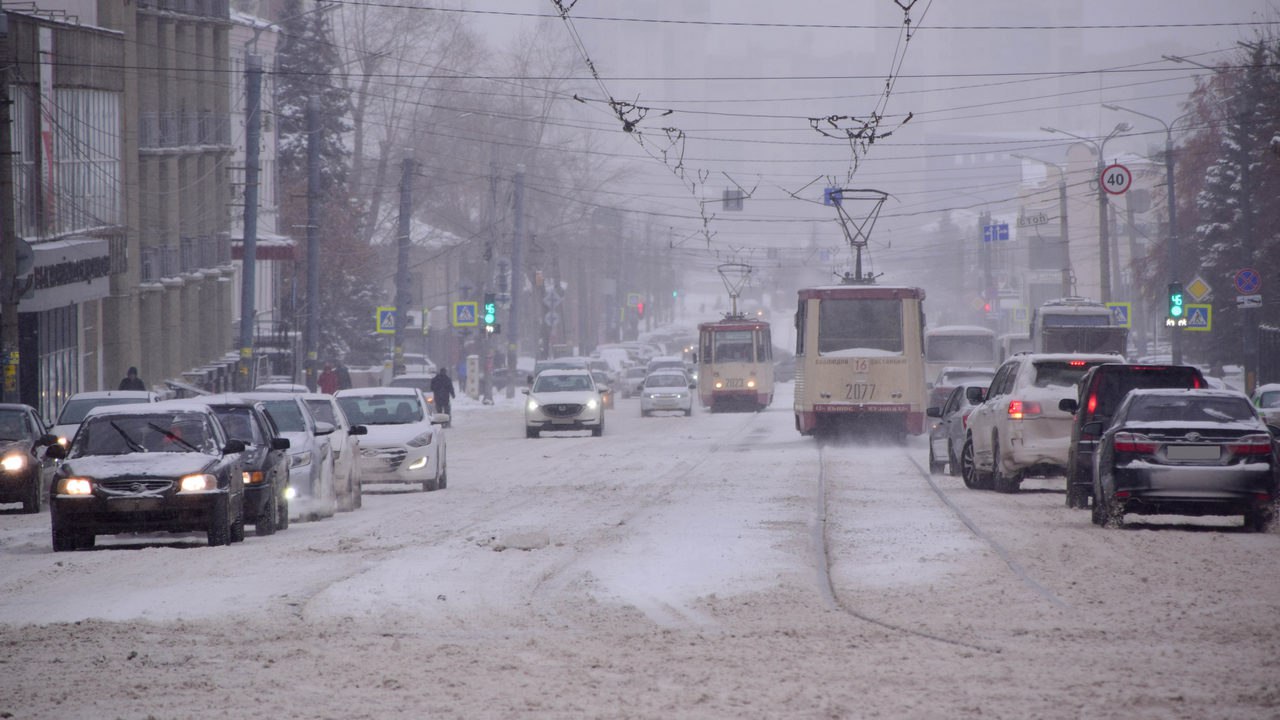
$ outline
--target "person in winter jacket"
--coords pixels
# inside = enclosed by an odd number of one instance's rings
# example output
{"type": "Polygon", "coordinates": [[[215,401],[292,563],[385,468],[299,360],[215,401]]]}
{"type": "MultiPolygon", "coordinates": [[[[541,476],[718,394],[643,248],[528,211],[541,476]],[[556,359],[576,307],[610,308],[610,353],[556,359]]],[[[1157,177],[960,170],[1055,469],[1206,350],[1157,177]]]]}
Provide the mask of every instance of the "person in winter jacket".
{"type": "Polygon", "coordinates": [[[321,393],[332,394],[336,392],[339,388],[339,380],[338,375],[331,363],[326,362],[317,378],[317,388],[321,393]]]}
{"type": "Polygon", "coordinates": [[[445,368],[441,367],[438,373],[431,381],[431,386],[436,412],[450,414],[451,399],[455,396],[454,385],[445,368]]]}
{"type": "Polygon", "coordinates": [[[132,366],[128,368],[126,376],[119,382],[118,390],[133,390],[146,391],[146,386],[138,374],[138,369],[132,366]]]}

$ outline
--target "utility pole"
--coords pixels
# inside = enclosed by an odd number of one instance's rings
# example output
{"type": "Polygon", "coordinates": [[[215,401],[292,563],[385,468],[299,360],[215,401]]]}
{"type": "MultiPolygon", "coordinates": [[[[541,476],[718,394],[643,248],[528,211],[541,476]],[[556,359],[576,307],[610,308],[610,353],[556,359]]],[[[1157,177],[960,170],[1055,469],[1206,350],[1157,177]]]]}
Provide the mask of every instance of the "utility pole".
{"type": "Polygon", "coordinates": [[[304,342],[306,356],[305,365],[305,385],[314,391],[317,385],[319,290],[319,252],[318,221],[320,196],[320,134],[318,100],[313,97],[308,100],[306,115],[308,146],[307,225],[306,229],[307,249],[307,291],[306,318],[304,342]]]}
{"type": "Polygon", "coordinates": [[[252,368],[255,333],[256,246],[259,187],[262,58],[246,51],[246,146],[242,258],[240,338],[240,361],[239,388],[249,390],[256,381],[252,368]]]}
{"type": "Polygon", "coordinates": [[[514,222],[510,311],[508,319],[508,365],[513,381],[508,383],[506,389],[506,398],[513,398],[515,391],[514,375],[517,365],[519,349],[520,303],[524,278],[523,259],[523,238],[524,228],[523,205],[524,177],[525,165],[519,164],[516,168],[514,179],[514,222]]]}
{"type": "Polygon", "coordinates": [[[19,366],[19,331],[18,312],[19,290],[17,280],[17,242],[14,194],[13,190],[12,103],[10,95],[11,59],[12,51],[8,30],[7,15],[0,10],[0,354],[0,363],[3,367],[3,391],[0,395],[6,403],[20,403],[19,366]]]}
{"type": "Polygon", "coordinates": [[[404,351],[403,344],[407,334],[408,313],[411,299],[409,264],[410,260],[410,239],[412,204],[412,186],[413,162],[412,158],[403,158],[402,166],[397,242],[397,270],[395,279],[396,293],[395,297],[396,317],[392,365],[392,376],[405,373],[404,351]]]}
{"type": "Polygon", "coordinates": [[[992,266],[993,262],[992,254],[995,237],[988,237],[986,228],[991,225],[991,215],[989,211],[981,211],[979,222],[979,234],[983,241],[982,254],[983,278],[983,289],[982,294],[988,309],[987,313],[995,309],[993,270],[992,266]]]}

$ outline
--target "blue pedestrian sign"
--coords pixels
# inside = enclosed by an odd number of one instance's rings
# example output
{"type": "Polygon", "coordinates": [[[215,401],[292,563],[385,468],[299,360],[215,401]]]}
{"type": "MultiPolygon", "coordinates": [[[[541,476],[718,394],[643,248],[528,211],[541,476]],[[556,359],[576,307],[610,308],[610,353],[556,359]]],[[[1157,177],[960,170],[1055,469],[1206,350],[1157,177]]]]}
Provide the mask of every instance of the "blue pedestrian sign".
{"type": "Polygon", "coordinates": [[[1112,314],[1112,322],[1113,326],[1128,328],[1132,328],[1131,317],[1131,303],[1127,302],[1110,302],[1106,304],[1112,314]]]}
{"type": "Polygon", "coordinates": [[[992,224],[984,226],[983,242],[1006,241],[1010,240],[1009,227],[1008,223],[992,224]]]}
{"type": "Polygon", "coordinates": [[[838,206],[842,204],[843,194],[842,188],[834,187],[824,187],[823,202],[824,206],[838,206]]]}
{"type": "Polygon", "coordinates": [[[479,303],[475,301],[458,301],[452,303],[452,311],[451,315],[452,325],[456,327],[475,327],[479,325],[479,303]]]}
{"type": "Polygon", "coordinates": [[[1212,321],[1212,305],[1208,304],[1186,304],[1187,316],[1187,324],[1184,330],[1191,331],[1207,332],[1211,331],[1212,321]]]}
{"type": "Polygon", "coordinates": [[[394,334],[396,329],[396,306],[380,306],[376,308],[375,318],[376,328],[376,333],[381,334],[394,334]]]}

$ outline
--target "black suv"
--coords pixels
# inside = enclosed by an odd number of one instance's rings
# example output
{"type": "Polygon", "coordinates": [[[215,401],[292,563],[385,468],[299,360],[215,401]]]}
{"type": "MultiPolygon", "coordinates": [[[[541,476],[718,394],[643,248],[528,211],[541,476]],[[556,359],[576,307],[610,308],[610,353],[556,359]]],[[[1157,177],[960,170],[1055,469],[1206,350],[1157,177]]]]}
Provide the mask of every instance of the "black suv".
{"type": "Polygon", "coordinates": [[[1059,402],[1059,409],[1074,414],[1069,448],[1066,490],[1066,505],[1071,508],[1088,508],[1093,486],[1093,461],[1100,435],[1110,424],[1111,419],[1129,391],[1136,389],[1163,388],[1195,389],[1208,387],[1200,370],[1192,366],[1113,363],[1107,363],[1090,368],[1080,381],[1078,399],[1064,399],[1059,402]],[[1100,432],[1081,432],[1085,424],[1101,422],[1100,432]]]}

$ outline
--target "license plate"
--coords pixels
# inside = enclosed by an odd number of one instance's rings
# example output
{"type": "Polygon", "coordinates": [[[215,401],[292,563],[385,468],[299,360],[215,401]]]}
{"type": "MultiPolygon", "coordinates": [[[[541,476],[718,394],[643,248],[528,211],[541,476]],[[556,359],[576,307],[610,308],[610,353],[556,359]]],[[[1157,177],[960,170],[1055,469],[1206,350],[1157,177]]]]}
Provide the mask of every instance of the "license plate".
{"type": "Polygon", "coordinates": [[[1198,461],[1217,460],[1220,456],[1220,448],[1215,445],[1168,445],[1166,449],[1166,455],[1170,460],[1187,461],[1198,461]]]}
{"type": "Polygon", "coordinates": [[[113,498],[108,501],[108,510],[118,512],[141,512],[158,509],[162,506],[163,500],[159,498],[113,498]]]}

